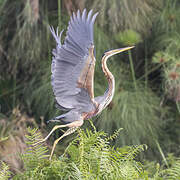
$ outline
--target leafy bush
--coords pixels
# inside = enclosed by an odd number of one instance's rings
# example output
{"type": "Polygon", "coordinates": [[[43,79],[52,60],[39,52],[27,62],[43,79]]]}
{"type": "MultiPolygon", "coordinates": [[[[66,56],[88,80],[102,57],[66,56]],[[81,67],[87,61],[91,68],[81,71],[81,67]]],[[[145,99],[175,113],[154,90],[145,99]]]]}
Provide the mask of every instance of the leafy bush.
{"type": "MultiPolygon", "coordinates": [[[[110,141],[117,139],[119,134],[121,129],[115,131],[113,135],[109,136],[102,131],[97,131],[90,120],[92,130],[86,129],[85,130],[79,129],[74,140],[72,141],[60,156],[54,155],[51,161],[47,159],[48,155],[48,148],[42,144],[37,145],[36,143],[42,138],[41,133],[36,130],[38,129],[32,129],[28,128],[28,132],[26,144],[28,146],[25,153],[20,155],[24,163],[24,171],[15,175],[12,179],[15,180],[32,180],[36,179],[41,180],[57,180],[61,179],[64,180],[68,179],[76,180],[103,179],[112,180],[116,179],[121,180],[133,180],[137,179],[152,180],[175,180],[180,179],[180,159],[170,154],[168,155],[166,163],[158,164],[160,163],[145,161],[143,166],[141,162],[136,160],[139,153],[147,149],[147,145],[129,146],[125,146],[120,148],[116,148],[110,145],[110,141]]],[[[9,178],[12,174],[6,164],[1,162],[0,179],[5,180],[9,178]]]]}
{"type": "Polygon", "coordinates": [[[114,140],[119,134],[120,130],[116,131],[112,136],[109,136],[105,133],[101,131],[98,133],[93,125],[93,130],[85,130],[79,129],[77,136],[69,145],[61,156],[59,157],[54,156],[51,162],[47,158],[47,148],[43,145],[34,146],[35,143],[41,138],[39,134],[36,129],[28,129],[30,134],[27,138],[27,143],[29,146],[25,154],[22,155],[25,170],[22,174],[18,174],[12,179],[64,179],[62,180],[69,179],[129,179],[138,179],[144,176],[142,167],[141,163],[134,160],[137,154],[138,154],[146,148],[146,145],[132,146],[114,149],[116,148],[110,146],[109,141],[114,140]]]}

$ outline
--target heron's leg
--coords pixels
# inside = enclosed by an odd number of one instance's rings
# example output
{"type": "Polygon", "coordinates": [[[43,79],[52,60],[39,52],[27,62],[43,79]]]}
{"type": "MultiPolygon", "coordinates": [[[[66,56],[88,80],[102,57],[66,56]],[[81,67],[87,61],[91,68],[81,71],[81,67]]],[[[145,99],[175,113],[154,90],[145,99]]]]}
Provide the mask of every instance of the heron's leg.
{"type": "MultiPolygon", "coordinates": [[[[42,142],[45,142],[50,136],[54,131],[60,128],[67,127],[70,125],[68,124],[64,125],[57,125],[53,127],[53,128],[47,136],[43,139],[34,144],[34,145],[38,144],[42,142]]],[[[70,124],[71,124],[71,123],[70,122],[70,124]]]]}
{"type": "Polygon", "coordinates": [[[45,138],[38,142],[33,145],[36,145],[42,142],[45,142],[55,130],[60,129],[58,128],[68,127],[72,128],[73,127],[79,127],[83,124],[83,120],[82,119],[80,120],[74,121],[74,122],[63,125],[58,125],[54,126],[54,127],[51,131],[45,138]]]}
{"type": "Polygon", "coordinates": [[[57,144],[60,140],[66,136],[67,136],[71,134],[76,131],[78,127],[74,127],[70,128],[59,138],[55,140],[52,148],[51,154],[49,159],[51,160],[54,150],[57,144]]]}

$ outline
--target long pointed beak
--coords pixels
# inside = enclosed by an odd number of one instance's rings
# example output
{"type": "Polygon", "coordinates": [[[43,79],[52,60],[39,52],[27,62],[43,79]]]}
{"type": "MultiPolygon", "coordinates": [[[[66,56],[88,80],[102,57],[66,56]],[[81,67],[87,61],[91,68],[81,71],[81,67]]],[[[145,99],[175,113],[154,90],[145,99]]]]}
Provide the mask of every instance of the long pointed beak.
{"type": "Polygon", "coordinates": [[[128,47],[116,49],[108,51],[107,53],[111,55],[111,56],[122,52],[126,51],[135,47],[136,46],[130,46],[132,47],[128,47]]]}

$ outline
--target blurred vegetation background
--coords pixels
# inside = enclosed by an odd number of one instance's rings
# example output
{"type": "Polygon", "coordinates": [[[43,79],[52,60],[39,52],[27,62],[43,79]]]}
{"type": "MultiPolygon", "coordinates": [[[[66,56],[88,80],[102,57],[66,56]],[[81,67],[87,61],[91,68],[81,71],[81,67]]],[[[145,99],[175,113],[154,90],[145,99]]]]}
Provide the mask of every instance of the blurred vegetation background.
{"type": "MultiPolygon", "coordinates": [[[[0,116],[0,159],[11,164],[13,171],[17,171],[21,166],[21,162],[17,159],[12,162],[12,157],[14,153],[23,152],[26,146],[23,138],[27,131],[26,126],[38,126],[45,135],[53,125],[46,125],[46,121],[61,113],[54,105],[54,99],[50,82],[51,70],[51,51],[55,47],[55,43],[49,31],[49,25],[66,30],[70,16],[72,12],[86,8],[88,10],[92,9],[99,14],[96,20],[94,34],[97,64],[95,74],[95,95],[103,94],[107,86],[106,80],[101,69],[101,64],[100,59],[105,50],[134,45],[136,46],[132,51],[113,57],[108,65],[115,77],[116,81],[116,89],[114,98],[110,105],[97,117],[92,120],[98,130],[102,130],[110,134],[119,128],[123,128],[119,137],[115,139],[112,143],[116,147],[120,147],[128,145],[136,145],[145,144],[149,147],[145,152],[141,154],[140,160],[156,161],[160,162],[165,161],[169,153],[173,153],[175,157],[180,157],[180,46],[180,1],[176,0],[132,0],[90,0],[58,0],[54,1],[32,0],[0,0],[0,116]],[[11,146],[14,142],[14,152],[11,146]]],[[[65,139],[63,147],[61,144],[58,149],[61,153],[67,143],[65,139]]],[[[52,139],[60,135],[58,133],[52,139]]],[[[86,122],[84,127],[89,126],[86,122]]],[[[64,39],[65,33],[62,34],[64,39]]]]}

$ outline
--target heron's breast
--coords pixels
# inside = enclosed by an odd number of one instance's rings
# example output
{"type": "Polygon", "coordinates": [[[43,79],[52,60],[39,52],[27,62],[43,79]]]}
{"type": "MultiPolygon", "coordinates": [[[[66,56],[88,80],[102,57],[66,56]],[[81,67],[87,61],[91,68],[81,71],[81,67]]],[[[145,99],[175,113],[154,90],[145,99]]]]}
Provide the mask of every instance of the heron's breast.
{"type": "Polygon", "coordinates": [[[89,112],[82,113],[84,114],[82,115],[84,120],[90,119],[91,118],[97,115],[99,110],[97,109],[94,110],[89,112]]]}

